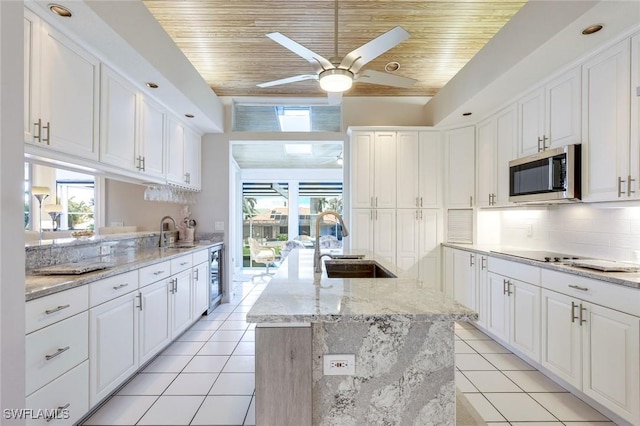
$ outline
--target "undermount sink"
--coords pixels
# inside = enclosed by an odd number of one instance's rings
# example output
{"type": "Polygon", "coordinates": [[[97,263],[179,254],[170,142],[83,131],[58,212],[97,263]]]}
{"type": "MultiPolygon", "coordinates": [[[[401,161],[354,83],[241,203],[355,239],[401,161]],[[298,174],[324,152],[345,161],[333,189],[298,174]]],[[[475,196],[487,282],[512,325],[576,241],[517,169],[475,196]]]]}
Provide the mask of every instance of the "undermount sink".
{"type": "Polygon", "coordinates": [[[372,260],[347,260],[333,259],[324,261],[326,271],[329,278],[396,278],[396,276],[384,268],[376,262],[372,260]]]}
{"type": "Polygon", "coordinates": [[[334,259],[363,259],[365,255],[361,254],[331,254],[331,258],[334,259]]]}

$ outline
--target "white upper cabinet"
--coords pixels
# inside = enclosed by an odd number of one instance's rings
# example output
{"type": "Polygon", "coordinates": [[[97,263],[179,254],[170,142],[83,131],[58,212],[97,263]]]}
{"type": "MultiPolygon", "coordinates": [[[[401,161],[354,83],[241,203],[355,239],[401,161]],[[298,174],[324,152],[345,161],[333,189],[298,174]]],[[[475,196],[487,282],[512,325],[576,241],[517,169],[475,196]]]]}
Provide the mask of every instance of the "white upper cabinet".
{"type": "Polygon", "coordinates": [[[184,156],[185,166],[185,175],[186,185],[193,189],[200,190],[201,188],[201,135],[186,126],[185,128],[184,156]]]}
{"type": "Polygon", "coordinates": [[[396,208],[396,169],[396,149],[397,137],[396,132],[376,132],[374,142],[374,203],[373,207],[380,208],[396,208]]]}
{"type": "Polygon", "coordinates": [[[138,138],[136,157],[136,168],[144,174],[161,179],[165,179],[165,121],[166,113],[162,108],[150,99],[143,96],[139,96],[138,125],[139,125],[138,138]]]}
{"type": "Polygon", "coordinates": [[[496,189],[496,182],[497,162],[496,153],[497,149],[496,138],[496,120],[493,116],[477,125],[477,161],[478,165],[477,176],[477,194],[476,203],[478,207],[486,207],[493,206],[496,189]]]}
{"type": "Polygon", "coordinates": [[[124,78],[103,64],[101,70],[100,145],[100,162],[136,171],[136,118],[137,90],[124,78]]]}
{"type": "Polygon", "coordinates": [[[167,161],[167,170],[166,177],[168,182],[181,186],[185,185],[184,164],[184,139],[185,133],[183,124],[172,116],[169,116],[167,121],[168,123],[168,131],[167,146],[168,150],[167,161]]]}
{"type": "Polygon", "coordinates": [[[374,132],[370,131],[354,131],[351,137],[351,167],[350,172],[351,176],[352,200],[352,208],[372,208],[373,186],[373,153],[374,147],[373,143],[374,137],[374,132]]]}
{"type": "MultiPolygon", "coordinates": [[[[626,39],[591,58],[583,64],[583,132],[582,157],[583,161],[582,198],[586,201],[606,201],[627,198],[627,192],[631,192],[629,179],[630,125],[630,41],[626,39]]],[[[632,178],[637,180],[637,176],[632,178]]]]}
{"type": "Polygon", "coordinates": [[[637,184],[640,180],[640,33],[631,38],[631,113],[631,127],[630,150],[629,171],[626,184],[627,184],[627,197],[640,197],[640,191],[637,184]]]}
{"type": "Polygon", "coordinates": [[[580,83],[580,68],[575,68],[551,81],[522,98],[518,103],[519,128],[517,157],[531,155],[544,150],[574,143],[580,143],[581,136],[580,117],[581,98],[580,83]]]}
{"type": "Polygon", "coordinates": [[[441,203],[441,143],[439,131],[403,131],[397,133],[397,208],[430,208],[439,207],[441,203]]]}
{"type": "Polygon", "coordinates": [[[26,10],[25,17],[25,52],[25,79],[25,111],[25,135],[25,139],[29,143],[75,156],[94,160],[98,160],[98,126],[99,64],[98,60],[75,43],[35,17],[26,10]]]}
{"type": "Polygon", "coordinates": [[[351,136],[351,172],[352,194],[352,208],[396,208],[396,132],[391,131],[387,132],[354,131],[351,136]]]}
{"type": "Polygon", "coordinates": [[[475,130],[473,126],[450,130],[444,132],[444,143],[446,152],[447,164],[446,194],[447,198],[447,206],[450,208],[469,208],[473,206],[473,198],[475,190],[475,130]]]}

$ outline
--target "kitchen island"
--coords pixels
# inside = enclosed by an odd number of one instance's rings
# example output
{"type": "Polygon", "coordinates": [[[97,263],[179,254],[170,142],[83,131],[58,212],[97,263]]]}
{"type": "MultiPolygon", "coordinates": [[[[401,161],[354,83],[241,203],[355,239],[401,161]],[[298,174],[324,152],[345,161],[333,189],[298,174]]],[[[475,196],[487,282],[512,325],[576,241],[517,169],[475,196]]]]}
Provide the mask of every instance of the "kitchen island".
{"type": "Polygon", "coordinates": [[[454,346],[454,321],[476,321],[478,315],[420,281],[402,276],[403,272],[369,255],[398,278],[328,278],[325,270],[320,274],[313,273],[313,250],[293,250],[246,317],[248,321],[258,323],[256,330],[256,424],[303,425],[351,425],[368,424],[455,425],[454,346]],[[325,375],[323,361],[326,354],[355,354],[355,375],[325,375]]]}

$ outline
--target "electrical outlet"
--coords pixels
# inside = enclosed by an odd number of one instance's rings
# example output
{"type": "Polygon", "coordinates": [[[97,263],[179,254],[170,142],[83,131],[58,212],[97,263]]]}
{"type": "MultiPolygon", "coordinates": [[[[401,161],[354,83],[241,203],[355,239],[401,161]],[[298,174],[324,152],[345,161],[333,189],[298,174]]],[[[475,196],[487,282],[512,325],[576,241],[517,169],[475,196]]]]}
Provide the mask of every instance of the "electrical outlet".
{"type": "Polygon", "coordinates": [[[323,371],[324,375],[355,375],[355,354],[327,354],[323,356],[323,371]]]}
{"type": "Polygon", "coordinates": [[[101,245],[100,248],[100,254],[103,255],[110,255],[111,251],[111,247],[108,245],[101,245]]]}
{"type": "Polygon", "coordinates": [[[214,229],[217,231],[224,231],[224,222],[222,221],[215,221],[214,225],[214,229]]]}

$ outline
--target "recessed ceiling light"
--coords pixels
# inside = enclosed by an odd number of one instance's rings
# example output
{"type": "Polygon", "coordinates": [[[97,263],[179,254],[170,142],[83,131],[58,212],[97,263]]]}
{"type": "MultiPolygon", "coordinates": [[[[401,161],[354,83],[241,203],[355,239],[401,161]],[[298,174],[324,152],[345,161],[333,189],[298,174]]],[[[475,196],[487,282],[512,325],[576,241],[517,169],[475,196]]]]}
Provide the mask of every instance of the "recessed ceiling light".
{"type": "Polygon", "coordinates": [[[395,72],[400,69],[400,65],[399,62],[393,61],[388,63],[387,63],[384,68],[386,72],[391,73],[395,72]]]}
{"type": "Polygon", "coordinates": [[[312,148],[311,144],[284,144],[284,148],[286,155],[312,155],[312,148]]]}
{"type": "Polygon", "coordinates": [[[155,89],[159,87],[156,83],[152,82],[145,82],[146,86],[150,88],[155,89]]]}
{"type": "Polygon", "coordinates": [[[470,116],[473,114],[470,112],[466,112],[461,115],[465,116],[470,116]]]}
{"type": "Polygon", "coordinates": [[[582,34],[584,35],[588,35],[593,34],[599,31],[603,28],[603,25],[597,24],[593,25],[591,25],[582,30],[582,34]]]}
{"type": "Polygon", "coordinates": [[[185,114],[185,117],[189,118],[193,118],[196,117],[192,114],[185,114]]]}
{"type": "Polygon", "coordinates": [[[67,18],[72,16],[72,12],[70,10],[63,6],[56,4],[50,4],[49,7],[50,11],[59,16],[63,17],[67,17],[67,18]]]}

